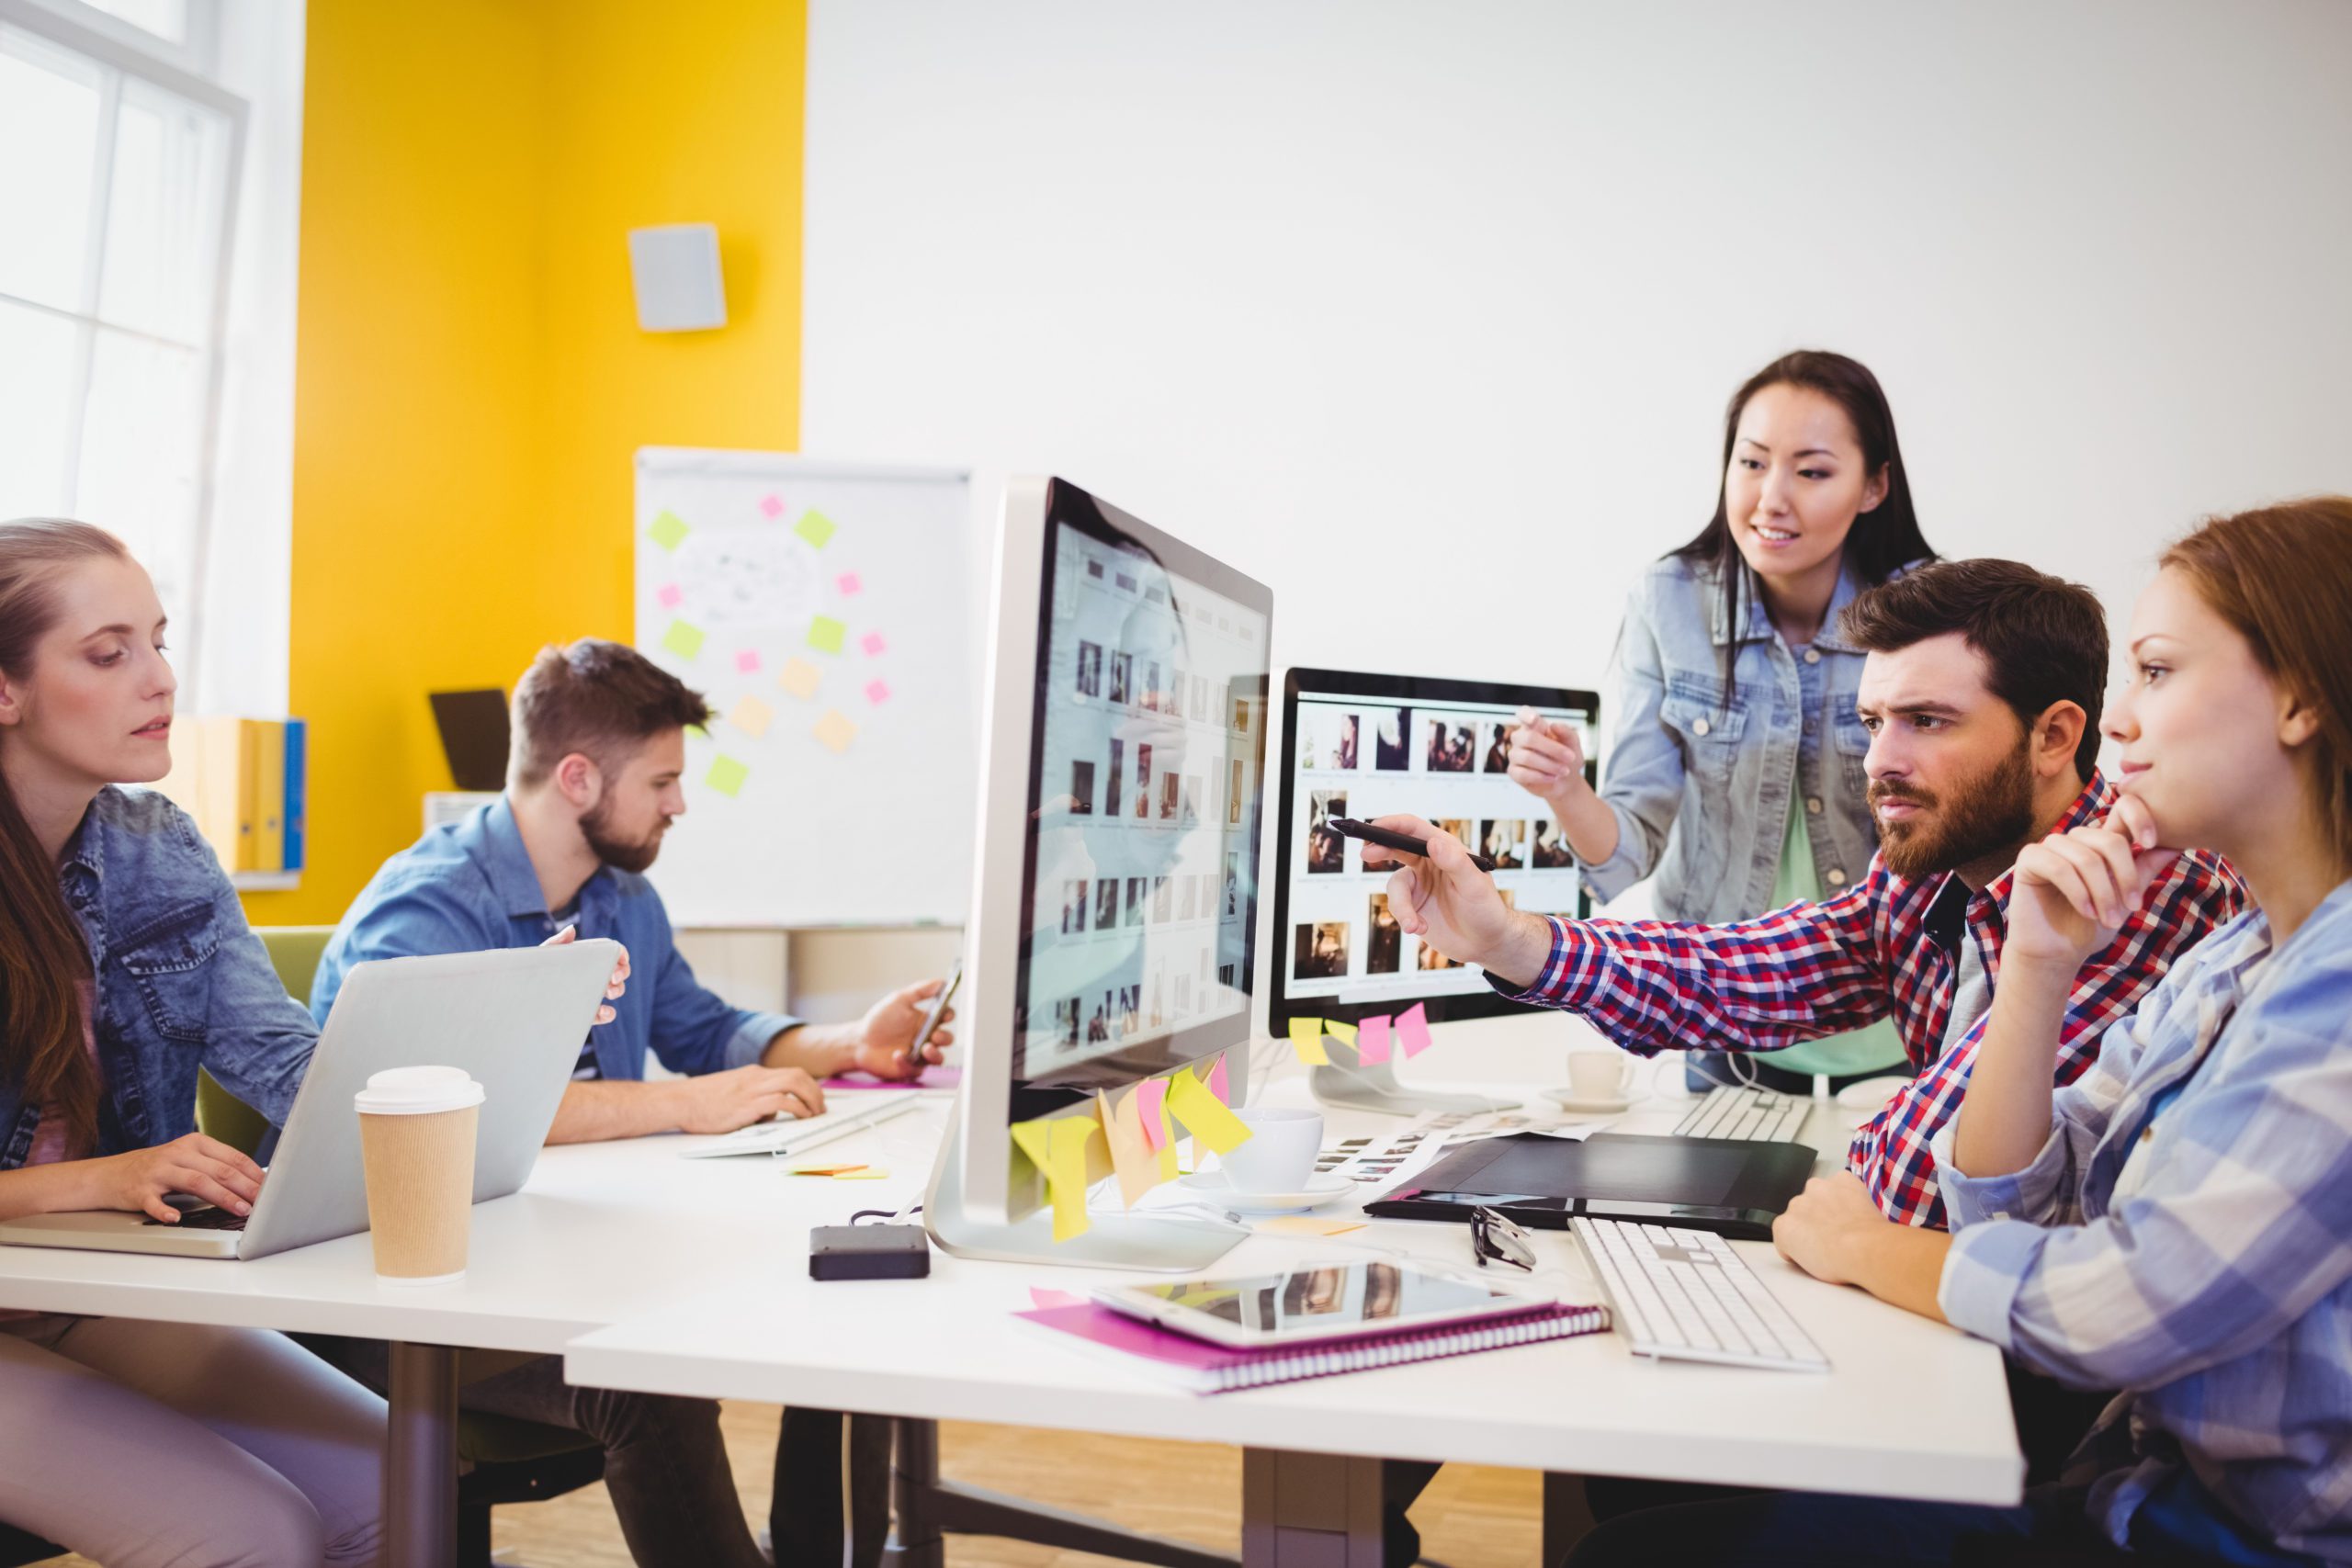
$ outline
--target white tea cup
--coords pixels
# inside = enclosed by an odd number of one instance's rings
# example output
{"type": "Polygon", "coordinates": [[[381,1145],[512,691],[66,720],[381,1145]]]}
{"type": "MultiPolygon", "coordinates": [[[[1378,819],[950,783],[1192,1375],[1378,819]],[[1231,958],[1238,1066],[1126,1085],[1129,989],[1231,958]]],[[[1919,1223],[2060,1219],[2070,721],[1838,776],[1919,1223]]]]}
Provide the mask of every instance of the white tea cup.
{"type": "Polygon", "coordinates": [[[1235,1194],[1291,1193],[1304,1190],[1322,1146],[1324,1120],[1319,1111],[1302,1109],[1244,1107],[1234,1110],[1234,1115],[1250,1129],[1251,1136],[1220,1156],[1220,1164],[1235,1194]]]}
{"type": "Polygon", "coordinates": [[[1638,1064],[1635,1058],[1621,1051],[1594,1049],[1571,1052],[1567,1058],[1567,1073],[1570,1090],[1577,1099],[1593,1101],[1616,1100],[1630,1098],[1638,1064]]]}

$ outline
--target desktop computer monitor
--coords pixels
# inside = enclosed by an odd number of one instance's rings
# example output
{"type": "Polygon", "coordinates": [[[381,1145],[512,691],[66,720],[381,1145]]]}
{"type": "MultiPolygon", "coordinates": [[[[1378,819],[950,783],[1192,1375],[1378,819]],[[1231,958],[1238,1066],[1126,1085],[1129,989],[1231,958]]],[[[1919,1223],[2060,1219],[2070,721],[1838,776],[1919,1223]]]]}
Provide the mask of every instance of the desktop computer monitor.
{"type": "MultiPolygon", "coordinates": [[[[1483,682],[1295,668],[1284,677],[1273,885],[1274,958],[1269,982],[1269,1028],[1280,1040],[1295,1017],[1346,1021],[1422,1005],[1430,1022],[1492,1017],[1530,1010],[1495,992],[1477,968],[1461,964],[1403,931],[1388,911],[1385,886],[1394,868],[1365,870],[1360,842],[1318,829],[1328,817],[1372,819],[1396,812],[1420,816],[1496,862],[1495,882],[1518,908],[1574,916],[1589,914],[1589,898],[1561,829],[1545,807],[1505,774],[1511,732],[1522,706],[1577,727],[1583,739],[1589,777],[1597,777],[1599,698],[1592,692],[1483,682]]],[[[1313,1074],[1317,1092],[1327,1100],[1395,1111],[1468,1105],[1455,1098],[1402,1090],[1387,1068],[1362,1068],[1334,1042],[1332,1067],[1313,1074]]]]}
{"type": "MultiPolygon", "coordinates": [[[[955,1130],[935,1173],[925,1218],[944,1247],[970,1255],[1179,1269],[1204,1265],[1238,1237],[1230,1225],[1128,1214],[1099,1215],[1087,1235],[1050,1245],[1040,1179],[1013,1147],[1009,1128],[1239,1045],[1250,1040],[1270,664],[1271,592],[1238,570],[1059,479],[1013,480],[1006,489],[993,573],[975,868],[960,1016],[967,1050],[955,1130]]],[[[1249,1075],[1237,1069],[1227,1076],[1238,1099],[1249,1075]]]]}

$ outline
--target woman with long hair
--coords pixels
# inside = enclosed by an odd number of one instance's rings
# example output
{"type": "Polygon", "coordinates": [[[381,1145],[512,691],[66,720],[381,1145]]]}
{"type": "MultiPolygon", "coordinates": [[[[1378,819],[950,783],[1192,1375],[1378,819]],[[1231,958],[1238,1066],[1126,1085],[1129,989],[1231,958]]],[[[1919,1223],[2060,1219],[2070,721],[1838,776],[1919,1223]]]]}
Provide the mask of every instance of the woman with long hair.
{"type": "Polygon", "coordinates": [[[2132,679],[2102,727],[2119,750],[2120,803],[2105,820],[2028,847],[2016,866],[1998,987],[1962,1108],[1935,1138],[1951,1233],[1888,1223],[1850,1175],[1814,1180],[1776,1225],[1775,1242],[1799,1267],[1989,1338],[2033,1368],[2075,1385],[2124,1390],[2077,1450],[2066,1480],[2005,1509],[1779,1494],[1690,1504],[1624,1515],[1589,1535],[1572,1563],[1945,1563],[1964,1551],[2003,1562],[2032,1545],[2034,1562],[2195,1560],[2262,1564],[2352,1561],[2352,499],[2332,496],[2216,519],[2170,548],[2132,619],[2132,679]],[[2255,906],[2198,943],[2103,1041],[2088,1072],[2053,1093],[2052,1069],[2066,994],[2083,957],[2113,936],[2173,860],[2190,847],[2218,851],[2241,874],[2255,906]]]}
{"type": "MultiPolygon", "coordinates": [[[[31,520],[0,524],[0,1217],[102,1208],[137,1211],[175,1224],[178,1194],[248,1213],[264,1177],[251,1158],[193,1130],[198,1067],[275,1122],[283,1122],[316,1040],[309,1013],[285,993],[217,861],[183,813],[158,794],[120,788],[165,776],[175,682],[164,649],[164,615],[147,574],[115,536],[82,523],[31,520]]],[[[0,1518],[117,1568],[143,1565],[372,1563],[379,1558],[383,1403],[278,1334],[254,1330],[23,1312],[0,1312],[0,1518]]]]}
{"type": "MultiPolygon", "coordinates": [[[[1569,727],[1522,713],[1511,747],[1509,775],[1547,805],[1595,896],[1606,900],[1655,873],[1656,913],[1668,919],[1719,924],[1836,895],[1863,878],[1876,844],[1862,762],[1871,740],[1854,710],[1863,653],[1840,637],[1838,617],[1855,593],[1935,558],[1920,530],[1889,403],[1871,371],[1844,355],[1805,349],[1775,359],[1743,383],[1726,407],[1718,504],[1702,531],[1649,568],[1629,596],[1621,640],[1614,747],[1600,789],[1587,782],[1582,740],[1569,727]]],[[[1693,1086],[1755,1080],[1802,1092],[1812,1076],[1857,1077],[1903,1064],[1905,1052],[1889,1025],[1783,1051],[1770,1063],[1691,1052],[1686,1066],[1693,1086]]]]}

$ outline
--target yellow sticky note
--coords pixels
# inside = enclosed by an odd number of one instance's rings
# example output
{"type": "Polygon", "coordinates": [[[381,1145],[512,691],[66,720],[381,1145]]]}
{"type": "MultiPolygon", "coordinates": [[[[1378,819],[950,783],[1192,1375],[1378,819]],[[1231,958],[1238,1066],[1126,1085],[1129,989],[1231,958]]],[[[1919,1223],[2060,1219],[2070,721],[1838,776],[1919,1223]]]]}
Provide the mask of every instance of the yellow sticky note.
{"type": "Polygon", "coordinates": [[[682,619],[673,619],[665,632],[661,647],[690,660],[697,656],[705,641],[704,630],[682,619]]]}
{"type": "Polygon", "coordinates": [[[845,1172],[864,1168],[859,1163],[843,1162],[840,1163],[802,1165],[791,1168],[787,1174],[795,1176],[813,1176],[834,1177],[845,1172]]]}
{"type": "Polygon", "coordinates": [[[1351,1048],[1355,1045],[1358,1035],[1357,1026],[1336,1021],[1325,1021],[1324,1032],[1351,1048]]]}
{"type": "Polygon", "coordinates": [[[749,768],[738,760],[721,755],[714,759],[705,780],[707,785],[715,791],[731,798],[737,796],[748,777],[749,768]]]}
{"type": "Polygon", "coordinates": [[[846,630],[845,625],[838,619],[823,615],[812,616],[806,637],[807,644],[810,649],[831,654],[839,654],[842,649],[846,630]]]}
{"type": "Polygon", "coordinates": [[[1318,1219],[1306,1215],[1282,1215],[1261,1220],[1252,1227],[1261,1234],[1317,1237],[1335,1236],[1365,1228],[1365,1222],[1318,1219]]]}
{"type": "Polygon", "coordinates": [[[833,1179],[839,1180],[863,1180],[886,1179],[889,1174],[887,1168],[865,1167],[834,1173],[833,1179]]]}
{"type": "Polygon", "coordinates": [[[1325,1028],[1324,1021],[1318,1018],[1293,1018],[1288,1024],[1288,1034],[1295,1055],[1304,1065],[1323,1066],[1329,1064],[1329,1056],[1321,1043],[1325,1028]]]}
{"type": "Polygon", "coordinates": [[[666,551],[673,551],[690,533],[688,525],[673,513],[665,510],[658,515],[649,526],[648,536],[658,546],[666,551]]]}
{"type": "Polygon", "coordinates": [[[1046,1173],[1050,1167],[1050,1122],[1042,1119],[1013,1124],[1010,1130],[1017,1147],[1024,1154],[1040,1175],[1046,1173]]]}
{"type": "Polygon", "coordinates": [[[746,695],[738,701],[728,716],[729,723],[755,739],[763,735],[773,722],[774,711],[756,697],[746,695]]]}
{"type": "Polygon", "coordinates": [[[1198,1140],[1222,1156],[1251,1136],[1250,1130],[1190,1071],[1180,1071],[1170,1078],[1166,1107],[1198,1140]]]}
{"type": "Polygon", "coordinates": [[[1142,1106],[1132,1089],[1122,1096],[1115,1105],[1105,1092],[1098,1089],[1096,1097],[1098,1116],[1104,1127],[1107,1146],[1119,1183],[1123,1201],[1130,1208],[1160,1181],[1159,1162],[1144,1134],[1142,1106]]]}
{"type": "Polygon", "coordinates": [[[822,672],[816,666],[797,657],[787,659],[778,676],[778,684],[795,697],[805,701],[813,697],[819,686],[822,672]]]}
{"type": "Polygon", "coordinates": [[[837,710],[828,710],[814,728],[813,733],[816,739],[829,750],[837,754],[844,753],[855,738],[856,727],[837,710]]]}
{"type": "Polygon", "coordinates": [[[1053,1220],[1052,1239],[1057,1243],[1085,1233],[1091,1225],[1086,1211],[1088,1148],[1100,1129],[1093,1118],[1061,1117],[1051,1122],[1050,1160],[1047,1174],[1053,1220]]]}
{"type": "Polygon", "coordinates": [[[836,525],[821,513],[812,509],[804,513],[793,528],[794,533],[815,547],[822,548],[836,531],[836,525]]]}

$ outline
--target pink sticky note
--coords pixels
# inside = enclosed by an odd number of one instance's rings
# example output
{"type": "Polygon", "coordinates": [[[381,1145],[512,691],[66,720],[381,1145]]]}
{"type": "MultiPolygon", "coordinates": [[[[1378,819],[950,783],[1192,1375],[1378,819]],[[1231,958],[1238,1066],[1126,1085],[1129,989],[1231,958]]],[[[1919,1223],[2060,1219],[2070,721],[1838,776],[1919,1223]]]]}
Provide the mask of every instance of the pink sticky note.
{"type": "Polygon", "coordinates": [[[1391,1058],[1391,1019],[1389,1015],[1373,1015],[1360,1019],[1357,1046],[1359,1065],[1368,1066],[1387,1063],[1391,1058]]]}
{"type": "Polygon", "coordinates": [[[1230,1105],[1226,1057],[1221,1055],[1215,1064],[1206,1081],[1207,1086],[1213,1095],[1221,1102],[1230,1105]]]}
{"type": "Polygon", "coordinates": [[[1084,1298],[1073,1292],[1031,1286],[1030,1293],[1035,1308],[1041,1310],[1080,1305],[1084,1303],[1084,1298]]]}
{"type": "Polygon", "coordinates": [[[758,504],[760,511],[770,519],[774,519],[781,515],[786,509],[786,505],[778,496],[771,494],[762,499],[758,504]]]}
{"type": "Polygon", "coordinates": [[[1161,1147],[1163,1140],[1163,1126],[1161,1113],[1168,1086],[1165,1079],[1149,1077],[1136,1087],[1137,1106],[1147,1144],[1155,1153],[1161,1147]]]}
{"type": "Polygon", "coordinates": [[[861,647],[867,656],[879,656],[887,649],[887,641],[880,632],[868,632],[861,640],[861,647]]]}
{"type": "Polygon", "coordinates": [[[878,705],[888,701],[891,694],[890,689],[886,682],[877,679],[868,682],[865,688],[865,693],[871,703],[878,705]]]}
{"type": "Polygon", "coordinates": [[[842,595],[854,595],[862,591],[862,581],[856,572],[845,572],[837,577],[837,585],[842,595]]]}
{"type": "Polygon", "coordinates": [[[1408,1059],[1429,1048],[1431,1043],[1424,1004],[1418,1003],[1395,1018],[1395,1030],[1397,1042],[1408,1059]]]}
{"type": "Polygon", "coordinates": [[[761,667],[761,658],[756,650],[746,649],[737,652],[735,662],[739,671],[746,673],[756,672],[761,667]]]}
{"type": "Polygon", "coordinates": [[[662,585],[657,592],[657,600],[662,607],[674,610],[683,603],[684,595],[681,588],[674,583],[662,585]]]}

